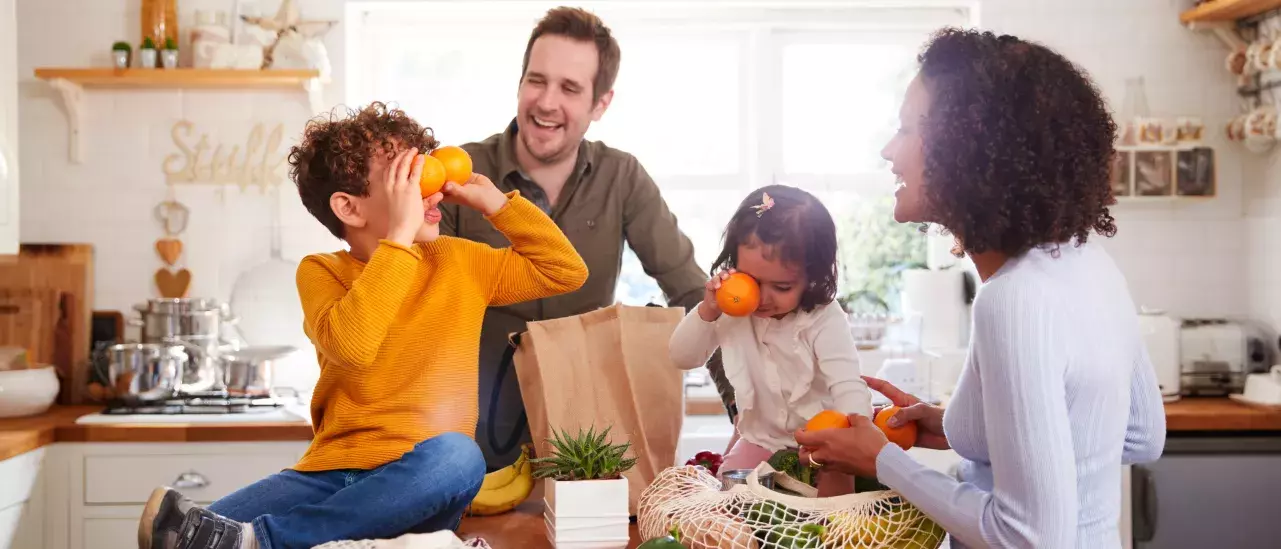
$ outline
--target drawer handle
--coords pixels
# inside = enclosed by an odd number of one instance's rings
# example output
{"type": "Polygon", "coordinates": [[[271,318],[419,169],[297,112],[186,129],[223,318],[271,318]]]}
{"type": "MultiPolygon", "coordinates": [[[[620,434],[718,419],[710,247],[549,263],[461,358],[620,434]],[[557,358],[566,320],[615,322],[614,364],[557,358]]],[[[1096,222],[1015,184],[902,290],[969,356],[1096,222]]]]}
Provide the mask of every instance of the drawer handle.
{"type": "Polygon", "coordinates": [[[181,473],[174,482],[173,487],[177,489],[194,489],[208,487],[209,482],[204,476],[194,471],[181,473]]]}

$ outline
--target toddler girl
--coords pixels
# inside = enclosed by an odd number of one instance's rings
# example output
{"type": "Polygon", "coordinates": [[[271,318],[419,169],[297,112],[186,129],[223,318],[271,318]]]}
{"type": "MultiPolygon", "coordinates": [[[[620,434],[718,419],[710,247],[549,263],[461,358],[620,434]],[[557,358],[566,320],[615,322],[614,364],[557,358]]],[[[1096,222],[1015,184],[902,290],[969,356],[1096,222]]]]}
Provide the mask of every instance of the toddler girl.
{"type": "MultiPolygon", "coordinates": [[[[871,393],[861,377],[857,353],[846,315],[834,301],[837,273],[835,225],[828,211],[815,196],[794,187],[774,185],[752,192],[738,208],[725,230],[724,248],[714,264],[702,303],[685,317],[672,335],[669,352],[674,363],[683,370],[702,366],[719,346],[726,376],[734,388],[739,415],[736,423],[737,439],[723,460],[720,470],[752,469],[781,449],[797,447],[793,433],[824,408],[872,416],[871,393]],[[716,302],[715,292],[733,271],[751,275],[760,285],[760,307],[749,317],[723,315],[716,302]]],[[[820,497],[853,492],[853,478],[835,473],[821,473],[817,482],[820,497]]]]}

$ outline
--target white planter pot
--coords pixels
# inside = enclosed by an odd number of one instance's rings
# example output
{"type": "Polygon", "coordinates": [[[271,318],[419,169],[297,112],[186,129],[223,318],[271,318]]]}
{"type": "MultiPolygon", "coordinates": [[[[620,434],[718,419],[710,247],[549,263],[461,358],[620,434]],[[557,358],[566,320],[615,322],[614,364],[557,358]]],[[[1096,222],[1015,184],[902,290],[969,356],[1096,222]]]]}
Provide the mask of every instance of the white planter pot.
{"type": "Polygon", "coordinates": [[[139,50],[139,68],[146,68],[148,69],[156,67],[157,54],[157,50],[144,48],[139,50]]]}
{"type": "Polygon", "coordinates": [[[557,548],[577,548],[622,549],[627,546],[629,538],[629,485],[627,479],[582,481],[558,481],[547,479],[544,490],[545,522],[549,541],[557,548]]]}
{"type": "Polygon", "coordinates": [[[163,50],[159,53],[161,54],[162,66],[166,69],[173,69],[178,67],[178,50],[163,50]]]}

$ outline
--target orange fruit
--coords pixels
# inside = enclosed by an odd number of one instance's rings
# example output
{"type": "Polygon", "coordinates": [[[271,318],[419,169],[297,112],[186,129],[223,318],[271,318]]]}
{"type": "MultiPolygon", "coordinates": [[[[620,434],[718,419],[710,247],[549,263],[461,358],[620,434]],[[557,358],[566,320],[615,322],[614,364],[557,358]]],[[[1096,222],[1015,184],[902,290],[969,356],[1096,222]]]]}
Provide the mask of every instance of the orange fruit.
{"type": "Polygon", "coordinates": [[[716,302],[721,311],[728,315],[738,317],[750,315],[758,308],[760,299],[760,292],[758,283],[750,276],[736,271],[728,277],[715,292],[716,302]]]}
{"type": "Polygon", "coordinates": [[[451,181],[461,185],[467,183],[472,175],[473,165],[469,154],[462,148],[455,146],[446,146],[435,149],[430,155],[439,160],[444,165],[446,181],[451,181]]]}
{"type": "Polygon", "coordinates": [[[848,428],[851,424],[845,414],[832,410],[824,410],[815,415],[805,424],[805,431],[815,431],[836,428],[848,428]]]}
{"type": "Polygon", "coordinates": [[[432,156],[424,155],[424,159],[419,181],[421,196],[427,197],[441,191],[447,179],[447,171],[445,165],[438,159],[432,156]]]}
{"type": "Polygon", "coordinates": [[[874,423],[886,436],[889,441],[899,446],[905,450],[910,449],[915,443],[917,436],[917,425],[915,421],[909,421],[899,427],[895,428],[888,425],[888,419],[900,410],[895,406],[887,406],[879,411],[874,418],[874,423]]]}

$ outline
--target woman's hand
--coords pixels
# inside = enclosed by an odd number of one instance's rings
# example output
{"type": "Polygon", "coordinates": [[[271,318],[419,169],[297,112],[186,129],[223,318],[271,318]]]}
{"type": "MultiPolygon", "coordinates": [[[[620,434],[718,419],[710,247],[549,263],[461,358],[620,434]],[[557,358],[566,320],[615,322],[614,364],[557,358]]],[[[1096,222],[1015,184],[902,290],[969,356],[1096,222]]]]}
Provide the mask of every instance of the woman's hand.
{"type": "MultiPolygon", "coordinates": [[[[886,422],[892,427],[897,427],[908,421],[915,421],[917,425],[917,436],[914,446],[939,450],[950,449],[943,427],[943,408],[925,403],[898,388],[886,381],[868,376],[861,376],[870,388],[882,394],[901,409],[886,422]]],[[[873,416],[880,411],[876,409],[873,416]]]]}
{"type": "Polygon", "coordinates": [[[826,429],[812,432],[801,429],[795,433],[796,440],[801,447],[799,455],[802,464],[810,465],[817,464],[824,470],[833,470],[843,473],[872,478],[876,478],[876,458],[884,447],[890,443],[878,427],[867,417],[857,414],[848,415],[851,424],[849,428],[826,429]]]}
{"type": "Polygon", "coordinates": [[[508,199],[493,183],[490,179],[480,173],[474,173],[469,182],[461,185],[454,182],[447,182],[442,189],[444,196],[444,202],[463,205],[476,210],[487,216],[491,216],[497,213],[507,203],[508,199]]]}
{"type": "Polygon", "coordinates": [[[705,293],[703,301],[698,307],[699,317],[706,322],[712,322],[718,319],[722,313],[716,301],[716,292],[720,287],[722,282],[735,272],[734,268],[730,268],[717,274],[709,279],[705,285],[705,293]]]}

